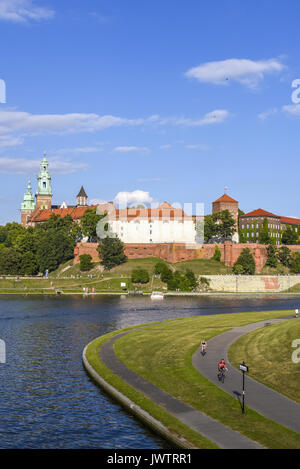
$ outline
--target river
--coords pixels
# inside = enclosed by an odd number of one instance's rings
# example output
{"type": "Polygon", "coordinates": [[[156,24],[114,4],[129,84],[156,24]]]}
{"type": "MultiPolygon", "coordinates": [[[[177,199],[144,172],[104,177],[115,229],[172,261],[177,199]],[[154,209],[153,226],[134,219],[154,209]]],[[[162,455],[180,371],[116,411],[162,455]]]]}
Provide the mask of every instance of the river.
{"type": "Polygon", "coordinates": [[[93,383],[86,373],[82,365],[81,357],[84,346],[96,337],[124,327],[165,319],[221,313],[269,310],[294,309],[299,306],[300,297],[270,295],[253,297],[237,296],[169,297],[159,302],[151,302],[150,298],[99,296],[93,297],[71,296],[58,297],[42,296],[16,296],[8,295],[0,297],[0,338],[6,342],[6,364],[0,364],[0,448],[64,448],[155,449],[168,448],[167,444],[136,420],[93,383]]]}

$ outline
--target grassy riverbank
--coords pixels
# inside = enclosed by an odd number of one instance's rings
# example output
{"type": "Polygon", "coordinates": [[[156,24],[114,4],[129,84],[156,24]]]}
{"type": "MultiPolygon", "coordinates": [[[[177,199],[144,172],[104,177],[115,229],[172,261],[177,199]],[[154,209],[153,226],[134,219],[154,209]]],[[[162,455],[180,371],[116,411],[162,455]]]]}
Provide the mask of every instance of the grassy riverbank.
{"type": "Polygon", "coordinates": [[[255,331],[239,338],[229,349],[229,357],[230,361],[234,366],[238,367],[239,363],[239,357],[243,356],[251,371],[251,377],[274,389],[280,393],[300,403],[300,364],[295,364],[292,360],[292,354],[296,349],[291,347],[294,340],[300,339],[300,318],[287,322],[288,323],[277,324],[255,331]]]}
{"type": "MultiPolygon", "coordinates": [[[[140,328],[117,340],[114,347],[116,353],[126,366],[168,393],[212,417],[224,424],[268,448],[300,448],[300,435],[277,424],[263,417],[251,409],[247,409],[246,415],[241,417],[240,406],[238,401],[220,389],[197,372],[192,365],[192,355],[199,346],[203,337],[207,340],[233,327],[292,314],[289,312],[277,312],[246,313],[196,317],[152,324],[144,328],[140,328]]],[[[98,342],[94,342],[88,351],[92,360],[92,366],[96,368],[100,375],[103,371],[103,365],[97,354],[102,339],[98,342]]],[[[114,376],[114,386],[126,394],[126,385],[114,376]]],[[[135,401],[141,397],[131,388],[131,400],[135,401]]],[[[152,414],[156,407],[148,403],[147,411],[152,414]]],[[[106,369],[104,379],[111,380],[109,373],[106,369]]]]}

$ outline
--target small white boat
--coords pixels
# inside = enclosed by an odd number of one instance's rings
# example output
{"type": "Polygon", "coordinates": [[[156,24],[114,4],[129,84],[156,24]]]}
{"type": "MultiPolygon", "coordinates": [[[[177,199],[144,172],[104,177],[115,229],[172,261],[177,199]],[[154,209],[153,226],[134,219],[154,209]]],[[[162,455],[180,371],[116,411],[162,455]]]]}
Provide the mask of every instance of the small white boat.
{"type": "Polygon", "coordinates": [[[151,299],[154,300],[160,299],[164,299],[164,294],[162,292],[154,291],[153,291],[151,295],[151,299]]]}

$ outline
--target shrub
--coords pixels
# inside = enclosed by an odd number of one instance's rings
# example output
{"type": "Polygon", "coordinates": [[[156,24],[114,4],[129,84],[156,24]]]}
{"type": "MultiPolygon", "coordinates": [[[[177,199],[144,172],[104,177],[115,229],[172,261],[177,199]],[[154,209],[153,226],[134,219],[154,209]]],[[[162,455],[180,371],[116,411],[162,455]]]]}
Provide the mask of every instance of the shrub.
{"type": "Polygon", "coordinates": [[[291,260],[291,271],[296,274],[299,274],[300,272],[300,253],[298,252],[297,252],[293,254],[291,260]]]}
{"type": "Polygon", "coordinates": [[[213,255],[212,260],[214,260],[220,262],[221,258],[221,253],[220,249],[216,244],[215,248],[214,257],[213,255]]]}
{"type": "Polygon", "coordinates": [[[256,267],[254,258],[249,248],[244,248],[246,249],[243,249],[238,259],[234,265],[233,270],[235,274],[239,274],[244,273],[242,274],[249,275],[254,275],[256,267]],[[241,267],[243,268],[243,272],[242,272],[241,267]]]}
{"type": "Polygon", "coordinates": [[[131,276],[132,283],[139,283],[144,284],[148,283],[150,279],[148,271],[144,269],[140,268],[133,270],[131,276]]]}
{"type": "Polygon", "coordinates": [[[113,238],[107,237],[102,240],[97,249],[99,254],[99,258],[101,259],[101,263],[107,271],[112,268],[125,262],[126,262],[127,258],[124,253],[124,245],[119,238],[113,238]]]}
{"type": "Polygon", "coordinates": [[[92,262],[92,258],[91,255],[87,254],[83,254],[79,256],[80,260],[80,271],[85,272],[91,270],[92,266],[93,266],[92,262]]]}
{"type": "Polygon", "coordinates": [[[268,257],[265,265],[271,267],[276,268],[278,263],[277,256],[277,251],[275,246],[273,245],[269,245],[267,249],[268,257]]]}

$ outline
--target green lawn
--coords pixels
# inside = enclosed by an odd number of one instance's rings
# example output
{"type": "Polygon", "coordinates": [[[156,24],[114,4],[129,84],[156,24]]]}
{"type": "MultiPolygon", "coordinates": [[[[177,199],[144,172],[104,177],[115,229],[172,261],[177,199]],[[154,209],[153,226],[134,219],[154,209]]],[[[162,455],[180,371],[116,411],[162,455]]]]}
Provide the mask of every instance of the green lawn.
{"type": "Polygon", "coordinates": [[[232,267],[227,267],[224,263],[209,259],[200,259],[198,260],[184,261],[173,264],[176,270],[184,271],[187,269],[191,269],[195,274],[200,275],[213,275],[228,274],[232,274],[232,267]]]}
{"type": "MultiPolygon", "coordinates": [[[[198,433],[188,427],[167,412],[161,407],[155,404],[149,399],[126,383],[108,369],[99,358],[98,351],[101,346],[110,338],[118,333],[120,331],[116,331],[94,340],[87,348],[86,357],[91,366],[95,369],[100,376],[126,396],[164,425],[172,432],[186,439],[191,445],[191,447],[203,449],[218,449],[217,445],[211,442],[198,433]]],[[[123,331],[133,329],[133,327],[124,329],[123,331]]]]}
{"type": "Polygon", "coordinates": [[[237,367],[239,364],[239,357],[243,356],[251,371],[251,376],[259,381],[292,399],[300,403],[300,364],[293,363],[292,358],[292,354],[295,350],[292,346],[292,342],[296,339],[300,339],[300,318],[283,323],[277,324],[254,331],[238,339],[229,349],[229,358],[232,364],[237,367]]]}
{"type": "Polygon", "coordinates": [[[297,284],[292,287],[288,290],[288,292],[293,293],[300,293],[300,283],[298,284],[297,284]]]}
{"type": "Polygon", "coordinates": [[[300,435],[269,420],[247,407],[246,415],[241,416],[241,410],[238,401],[220,389],[197,372],[192,365],[192,355],[199,346],[203,336],[207,341],[214,336],[227,330],[232,327],[291,314],[290,312],[280,312],[245,313],[199,317],[168,321],[157,324],[152,324],[145,328],[137,330],[119,339],[115,344],[115,350],[120,359],[131,369],[167,392],[184,401],[193,407],[205,413],[226,425],[269,448],[300,448],[300,435]]]}

